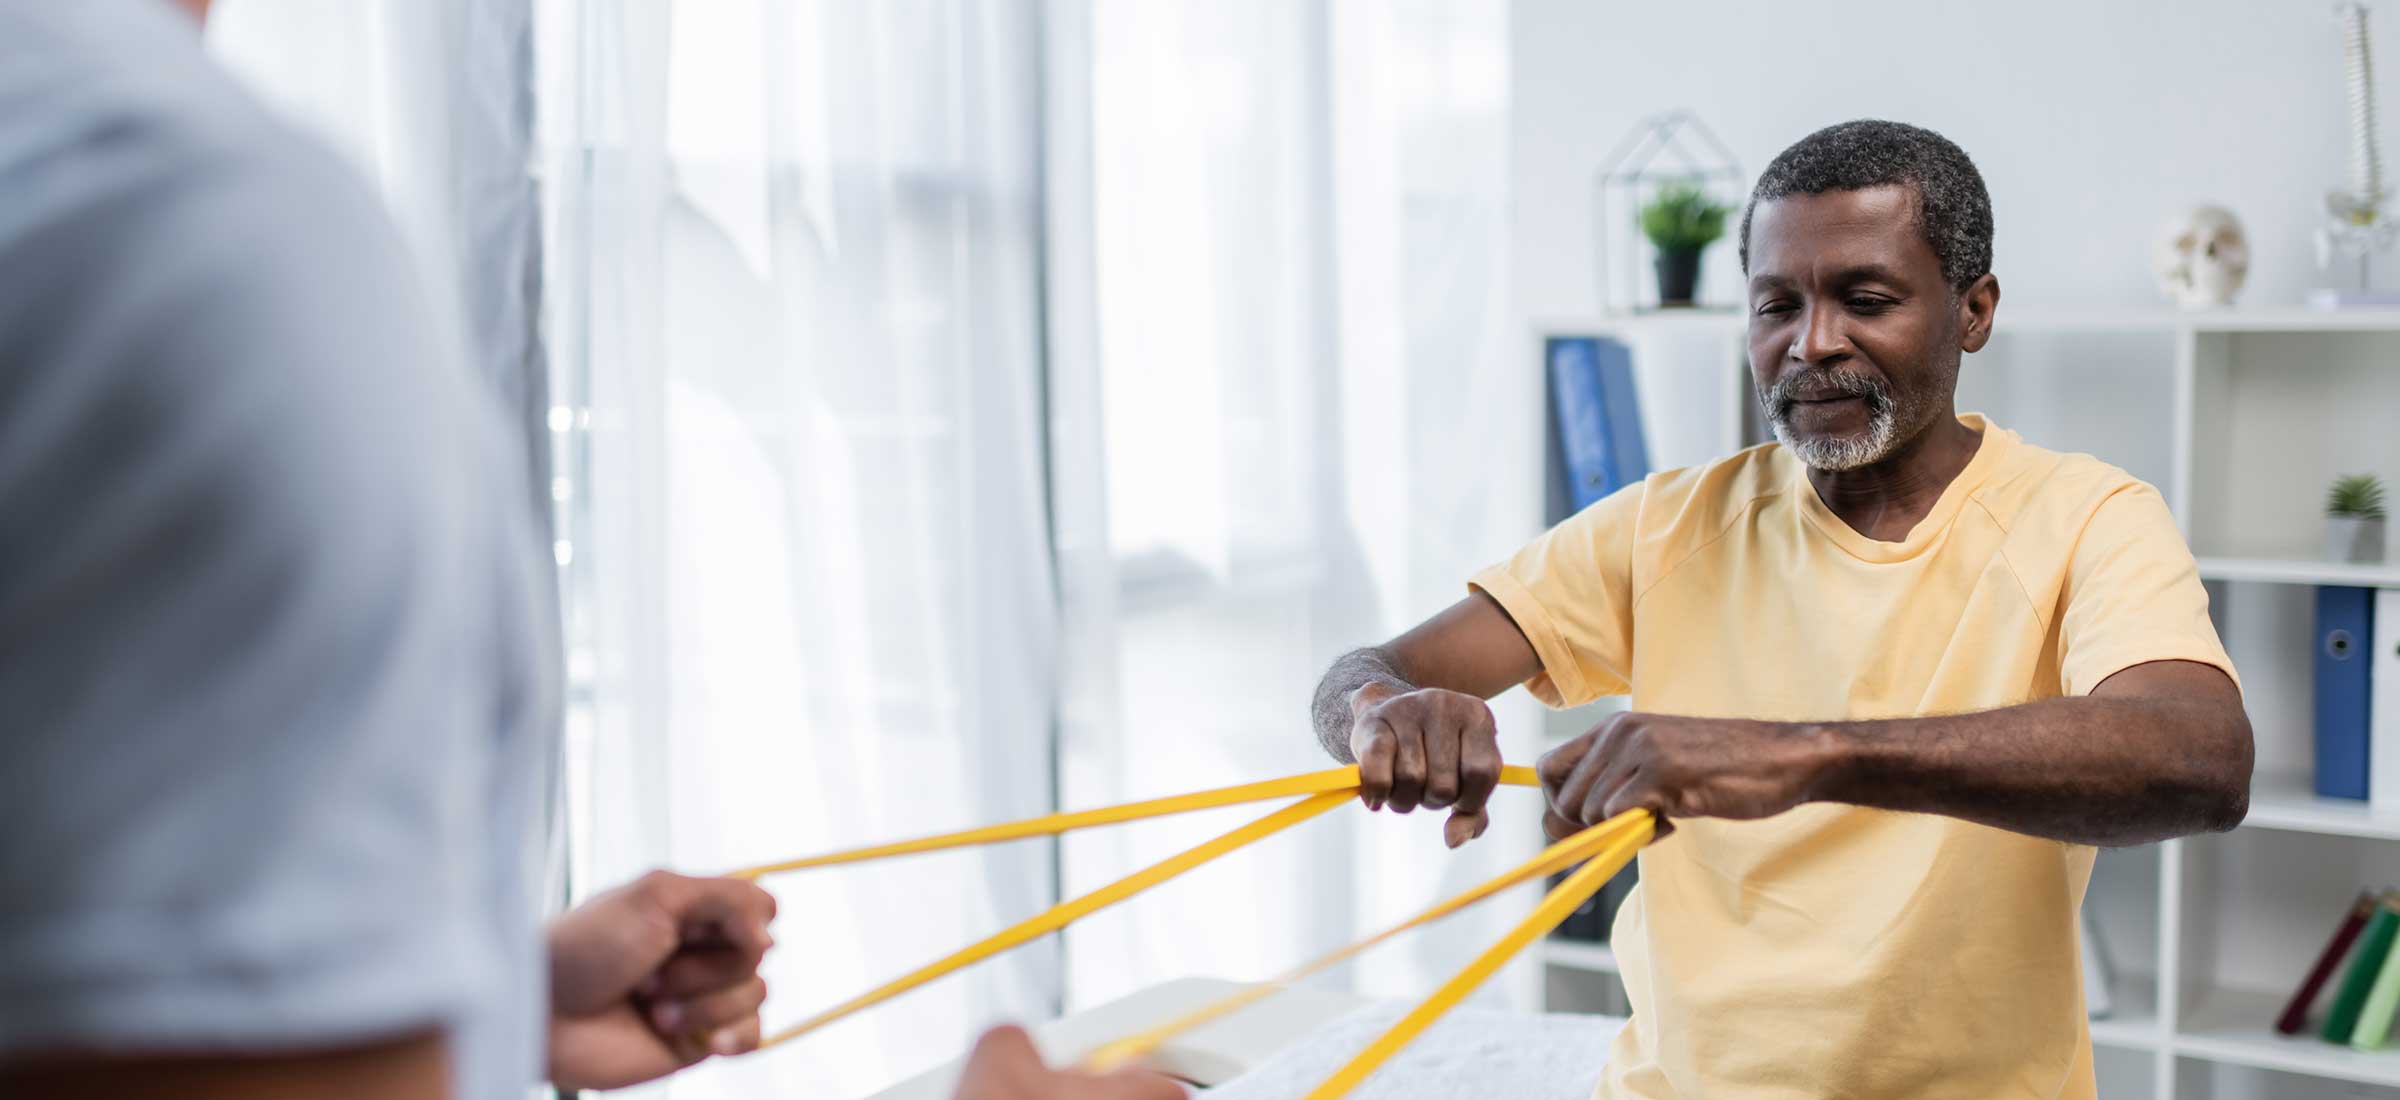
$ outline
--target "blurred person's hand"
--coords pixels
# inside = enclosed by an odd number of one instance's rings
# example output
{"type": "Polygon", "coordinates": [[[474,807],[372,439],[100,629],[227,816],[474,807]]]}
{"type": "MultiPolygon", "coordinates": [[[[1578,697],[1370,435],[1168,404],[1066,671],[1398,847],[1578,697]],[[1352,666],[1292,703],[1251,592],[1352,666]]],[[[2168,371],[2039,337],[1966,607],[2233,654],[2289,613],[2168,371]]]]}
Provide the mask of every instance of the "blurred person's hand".
{"type": "Polygon", "coordinates": [[[953,1100],[1185,1100],[1189,1094],[1183,1087],[1163,1076],[1136,1069],[1125,1069],[1101,1076],[1047,1068],[1026,1032],[1016,1027],[1000,1027],[982,1036],[968,1062],[953,1100]]]}
{"type": "Polygon", "coordinates": [[[773,896],[747,880],[691,877],[657,870],[555,918],[547,931],[551,992],[548,1075],[559,1088],[611,1089],[656,1079],[715,1055],[734,1055],[755,1049],[760,1041],[759,1009],[767,993],[758,965],[773,942],[767,928],[777,912],[773,896]]]}

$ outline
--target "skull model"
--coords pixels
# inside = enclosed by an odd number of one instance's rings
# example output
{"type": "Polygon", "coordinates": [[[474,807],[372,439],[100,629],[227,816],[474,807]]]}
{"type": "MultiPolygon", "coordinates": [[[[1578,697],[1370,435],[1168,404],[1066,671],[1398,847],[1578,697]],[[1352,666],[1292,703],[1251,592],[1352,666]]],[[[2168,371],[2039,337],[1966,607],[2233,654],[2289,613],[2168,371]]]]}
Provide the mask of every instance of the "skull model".
{"type": "Polygon", "coordinates": [[[2162,290],[2183,309],[2202,309],[2229,305],[2245,279],[2249,261],[2249,248],[2239,220],[2227,209],[2213,205],[2199,207],[2170,222],[2161,236],[2155,257],[2162,290]]]}

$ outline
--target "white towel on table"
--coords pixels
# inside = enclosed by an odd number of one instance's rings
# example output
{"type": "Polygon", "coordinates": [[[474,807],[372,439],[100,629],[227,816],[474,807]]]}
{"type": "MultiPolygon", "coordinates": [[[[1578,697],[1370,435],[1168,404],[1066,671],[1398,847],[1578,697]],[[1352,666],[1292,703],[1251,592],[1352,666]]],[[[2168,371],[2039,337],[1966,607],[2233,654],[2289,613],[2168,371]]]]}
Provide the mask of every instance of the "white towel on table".
{"type": "MultiPolygon", "coordinates": [[[[1612,1042],[1624,1020],[1613,1017],[1458,1009],[1445,1016],[1388,1061],[1351,1096],[1356,1100],[1464,1100],[1489,1097],[1510,1100],[1589,1100],[1612,1042]]],[[[1411,1006],[1391,1003],[1366,1008],[1323,1025],[1235,1080],[1197,1094],[1206,1100],[1293,1100],[1321,1083],[1396,1021],[1411,1006]]]]}

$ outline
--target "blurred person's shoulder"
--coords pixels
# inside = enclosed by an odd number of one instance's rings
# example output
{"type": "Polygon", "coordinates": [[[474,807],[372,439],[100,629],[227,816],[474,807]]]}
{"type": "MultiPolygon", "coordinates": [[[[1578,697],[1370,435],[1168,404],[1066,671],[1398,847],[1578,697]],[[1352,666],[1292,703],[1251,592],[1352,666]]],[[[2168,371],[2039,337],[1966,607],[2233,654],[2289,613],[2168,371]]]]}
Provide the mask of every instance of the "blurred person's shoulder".
{"type": "Polygon", "coordinates": [[[269,109],[205,51],[198,28],[168,0],[0,0],[0,293],[0,339],[22,348],[22,339],[80,325],[119,328],[131,311],[191,310],[199,296],[225,297],[229,281],[268,294],[315,281],[404,296],[401,310],[424,306],[405,247],[376,196],[353,165],[269,109]]]}
{"type": "MultiPolygon", "coordinates": [[[[278,116],[205,52],[197,28],[166,0],[0,0],[0,482],[13,502],[67,500],[94,514],[158,508],[136,490],[165,493],[175,505],[204,499],[260,544],[322,555],[337,528],[396,545],[432,545],[460,524],[489,526],[497,506],[480,486],[513,457],[489,392],[469,372],[456,337],[380,200],[348,160],[278,116]]],[[[0,536],[0,568],[39,550],[0,536]]]]}
{"type": "Polygon", "coordinates": [[[262,198],[308,193],[318,201],[293,204],[286,212],[295,222],[329,206],[339,209],[371,197],[338,157],[291,129],[206,54],[197,28],[166,0],[0,0],[0,184],[10,201],[0,207],[0,248],[40,247],[53,242],[59,225],[147,210],[175,209],[175,200],[262,198]]]}
{"type": "Polygon", "coordinates": [[[41,391],[50,401],[18,403],[10,428],[55,428],[129,406],[177,409],[190,420],[244,397],[257,402],[258,448],[355,454],[388,431],[395,408],[442,431],[464,431],[478,413],[455,342],[382,204],[352,164],[266,107],[204,50],[198,28],[167,0],[0,0],[0,394],[41,391]]]}

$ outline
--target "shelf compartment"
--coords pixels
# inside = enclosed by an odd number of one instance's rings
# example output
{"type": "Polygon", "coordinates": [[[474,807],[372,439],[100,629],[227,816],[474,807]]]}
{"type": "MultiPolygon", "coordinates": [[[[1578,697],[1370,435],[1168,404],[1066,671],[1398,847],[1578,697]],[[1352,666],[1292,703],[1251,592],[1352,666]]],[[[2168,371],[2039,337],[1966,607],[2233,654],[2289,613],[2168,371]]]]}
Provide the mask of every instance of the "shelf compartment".
{"type": "Polygon", "coordinates": [[[2362,1052],[2324,1041],[2312,1032],[2289,1037],[2274,1033],[2270,1024],[2282,1006],[2285,994],[2216,988],[2203,993],[2187,1012],[2172,1042],[2176,1055],[2344,1081],[2400,1087],[2400,1050],[2362,1052]]]}

